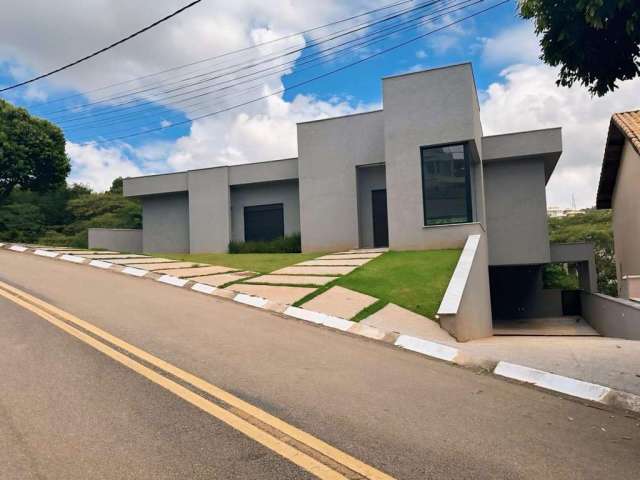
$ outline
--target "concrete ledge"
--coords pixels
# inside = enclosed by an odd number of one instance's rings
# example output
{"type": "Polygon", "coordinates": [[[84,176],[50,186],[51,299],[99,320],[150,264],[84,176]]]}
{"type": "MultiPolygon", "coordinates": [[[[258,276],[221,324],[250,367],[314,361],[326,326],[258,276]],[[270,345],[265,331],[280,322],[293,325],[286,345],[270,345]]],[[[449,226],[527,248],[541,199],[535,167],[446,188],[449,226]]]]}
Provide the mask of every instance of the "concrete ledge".
{"type": "Polygon", "coordinates": [[[438,315],[453,315],[457,314],[472,266],[480,240],[481,235],[477,234],[468,237],[444,296],[438,310],[438,315]]]}
{"type": "Polygon", "coordinates": [[[57,257],[59,254],[58,252],[55,252],[37,249],[34,252],[35,255],[42,256],[46,257],[53,258],[57,257]]]}
{"type": "Polygon", "coordinates": [[[73,255],[65,254],[60,257],[61,260],[63,260],[71,262],[80,264],[85,263],[85,258],[73,255]]]}
{"type": "Polygon", "coordinates": [[[142,277],[149,273],[147,270],[143,270],[131,267],[126,267],[121,270],[121,272],[125,274],[130,275],[137,277],[142,277]]]}
{"type": "Polygon", "coordinates": [[[189,281],[188,279],[184,279],[170,275],[165,274],[156,280],[158,281],[167,284],[179,287],[182,287],[186,285],[189,281]]]}
{"type": "Polygon", "coordinates": [[[24,246],[20,245],[13,245],[9,247],[10,250],[18,252],[24,252],[28,250],[28,248],[24,246]]]}
{"type": "Polygon", "coordinates": [[[233,300],[237,302],[259,308],[264,308],[268,301],[267,299],[260,297],[253,296],[241,293],[234,295],[233,300]]]}
{"type": "Polygon", "coordinates": [[[196,283],[192,285],[191,289],[198,292],[208,294],[212,294],[217,288],[217,287],[200,283],[196,283]]]}
{"type": "Polygon", "coordinates": [[[420,338],[407,335],[400,335],[395,343],[396,346],[442,360],[452,362],[455,360],[459,353],[458,349],[426,340],[420,338]]]}

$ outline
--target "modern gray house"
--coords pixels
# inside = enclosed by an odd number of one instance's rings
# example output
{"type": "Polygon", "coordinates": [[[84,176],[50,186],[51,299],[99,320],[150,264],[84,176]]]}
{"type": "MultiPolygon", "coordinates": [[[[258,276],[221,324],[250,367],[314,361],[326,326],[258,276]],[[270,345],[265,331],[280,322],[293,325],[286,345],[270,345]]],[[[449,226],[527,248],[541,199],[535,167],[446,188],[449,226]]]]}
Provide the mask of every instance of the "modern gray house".
{"type": "Polygon", "coordinates": [[[418,250],[465,247],[462,258],[468,263],[460,289],[465,297],[442,302],[453,307],[441,309],[441,319],[467,309],[465,326],[459,326],[459,339],[491,335],[492,310],[494,318],[517,318],[562,315],[567,304],[560,291],[542,289],[542,266],[551,262],[570,262],[578,264],[582,289],[592,291],[596,290],[593,251],[589,245],[550,245],[548,233],[545,189],[562,152],[561,128],[484,136],[472,65],[467,63],[383,78],[383,110],[302,123],[297,126],[298,157],[287,159],[230,166],[220,166],[177,173],[130,178],[124,180],[124,195],[141,199],[143,207],[143,250],[147,252],[226,252],[230,241],[265,239],[300,232],[303,251],[335,251],[363,247],[388,247],[395,250],[418,250]],[[468,253],[471,238],[477,240],[468,253]]]}

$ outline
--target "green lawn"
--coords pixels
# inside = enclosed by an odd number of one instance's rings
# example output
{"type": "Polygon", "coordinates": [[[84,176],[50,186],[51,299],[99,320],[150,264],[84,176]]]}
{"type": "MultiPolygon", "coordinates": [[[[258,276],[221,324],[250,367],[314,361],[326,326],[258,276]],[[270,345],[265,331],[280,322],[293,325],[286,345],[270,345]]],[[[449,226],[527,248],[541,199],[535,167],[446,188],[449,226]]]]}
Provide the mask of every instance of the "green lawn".
{"type": "Polygon", "coordinates": [[[381,300],[374,308],[377,309],[391,302],[425,316],[433,320],[462,250],[432,250],[430,251],[409,251],[399,252],[391,251],[377,258],[350,274],[340,278],[330,285],[338,285],[373,296],[381,300]]]}
{"type": "Polygon", "coordinates": [[[165,258],[204,263],[254,271],[260,273],[268,273],[281,268],[300,262],[315,258],[324,254],[321,252],[313,253],[250,253],[240,254],[218,253],[188,254],[178,253],[179,254],[155,253],[151,255],[165,258]]]}

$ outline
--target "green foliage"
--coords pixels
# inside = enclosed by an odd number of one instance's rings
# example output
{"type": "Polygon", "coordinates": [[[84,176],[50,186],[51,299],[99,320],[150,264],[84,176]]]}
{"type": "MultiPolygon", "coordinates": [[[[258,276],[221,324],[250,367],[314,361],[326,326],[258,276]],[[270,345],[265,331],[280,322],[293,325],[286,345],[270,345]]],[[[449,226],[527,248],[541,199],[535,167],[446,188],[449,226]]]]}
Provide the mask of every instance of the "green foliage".
{"type": "Polygon", "coordinates": [[[229,253],[297,253],[301,252],[301,237],[299,233],[293,235],[282,237],[269,241],[260,241],[238,242],[233,241],[229,243],[229,253]]]}
{"type": "Polygon", "coordinates": [[[617,81],[632,79],[640,75],[640,3],[636,0],[520,0],[520,14],[524,19],[534,19],[536,33],[541,36],[542,60],[552,66],[562,65],[557,85],[570,86],[577,82],[589,88],[592,94],[602,96],[615,89],[617,81]]]}
{"type": "Polygon", "coordinates": [[[549,219],[550,241],[556,243],[566,243],[586,241],[594,243],[596,267],[599,291],[608,295],[617,296],[617,290],[616,269],[613,248],[613,233],[611,223],[611,210],[604,210],[589,209],[578,215],[549,219]]]}
{"type": "Polygon", "coordinates": [[[70,246],[82,248],[87,247],[87,229],[91,227],[116,228],[140,228],[142,214],[139,202],[110,192],[102,193],[95,193],[85,186],[75,185],[45,192],[37,192],[16,188],[9,196],[4,205],[0,206],[0,240],[70,246]]]}
{"type": "Polygon", "coordinates": [[[65,180],[70,170],[70,163],[65,151],[65,139],[60,129],[48,121],[31,116],[25,109],[15,107],[6,101],[0,100],[0,203],[5,202],[15,187],[19,186],[26,190],[41,192],[58,189],[64,186],[65,180]]]}
{"type": "Polygon", "coordinates": [[[544,288],[549,289],[574,290],[579,288],[579,280],[575,271],[573,273],[566,271],[563,264],[553,263],[545,266],[543,272],[543,278],[544,288]]]}

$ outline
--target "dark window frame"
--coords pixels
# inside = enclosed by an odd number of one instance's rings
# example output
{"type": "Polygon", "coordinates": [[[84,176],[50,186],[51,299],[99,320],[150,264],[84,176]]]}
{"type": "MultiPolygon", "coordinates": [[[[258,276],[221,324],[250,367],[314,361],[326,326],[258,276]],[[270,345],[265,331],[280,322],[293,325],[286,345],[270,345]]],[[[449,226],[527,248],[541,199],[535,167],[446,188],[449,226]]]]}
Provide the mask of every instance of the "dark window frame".
{"type": "Polygon", "coordinates": [[[455,142],[420,146],[419,152],[420,152],[419,158],[421,170],[421,185],[422,195],[423,217],[423,226],[427,227],[434,226],[441,226],[471,223],[473,222],[472,185],[471,184],[471,150],[469,141],[455,142]],[[428,210],[425,187],[425,167],[423,157],[425,150],[449,147],[462,146],[464,154],[465,176],[465,189],[466,211],[467,216],[466,220],[454,222],[441,223],[429,222],[427,214],[428,210]]]}

